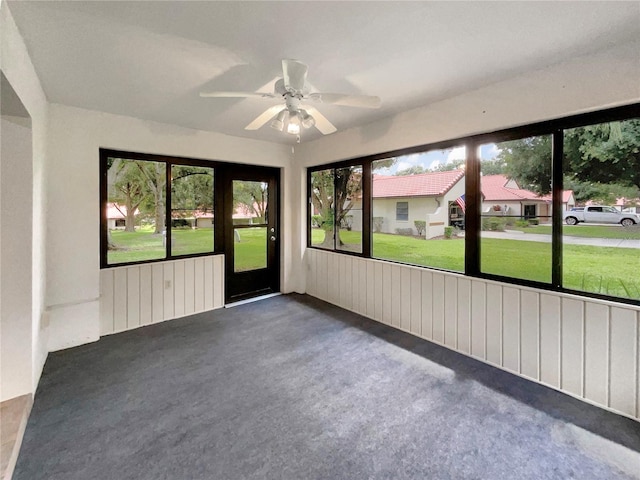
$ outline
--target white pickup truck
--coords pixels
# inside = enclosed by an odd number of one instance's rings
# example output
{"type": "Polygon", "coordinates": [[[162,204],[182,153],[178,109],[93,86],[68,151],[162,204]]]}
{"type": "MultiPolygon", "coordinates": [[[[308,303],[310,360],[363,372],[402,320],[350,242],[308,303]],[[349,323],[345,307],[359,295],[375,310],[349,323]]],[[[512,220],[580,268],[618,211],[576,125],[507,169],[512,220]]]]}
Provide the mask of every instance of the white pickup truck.
{"type": "Polygon", "coordinates": [[[567,225],[575,225],[581,222],[588,223],[596,223],[619,224],[626,227],[634,225],[640,222],[640,217],[632,213],[623,213],[611,206],[606,206],[591,205],[584,207],[576,207],[568,211],[564,212],[563,216],[564,220],[567,225]]]}

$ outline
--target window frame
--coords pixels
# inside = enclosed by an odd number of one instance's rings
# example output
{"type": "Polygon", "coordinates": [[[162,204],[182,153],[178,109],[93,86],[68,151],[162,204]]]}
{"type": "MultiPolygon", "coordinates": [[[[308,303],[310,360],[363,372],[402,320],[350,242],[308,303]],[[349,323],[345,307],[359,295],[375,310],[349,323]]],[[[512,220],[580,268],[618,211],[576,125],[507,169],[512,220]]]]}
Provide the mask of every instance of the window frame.
{"type": "MultiPolygon", "coordinates": [[[[565,130],[603,123],[640,118],[640,102],[627,105],[558,118],[484,133],[425,144],[315,166],[307,168],[307,197],[309,201],[307,217],[307,248],[317,248],[311,244],[310,200],[311,200],[310,172],[358,164],[363,166],[363,241],[368,238],[368,248],[356,256],[371,258],[372,210],[371,166],[374,161],[395,157],[464,145],[466,149],[465,200],[466,204],[465,221],[465,246],[464,273],[451,271],[469,277],[496,281],[545,290],[640,306],[640,300],[570,289],[562,286],[562,255],[563,241],[562,237],[563,147],[565,130]],[[550,283],[545,283],[480,272],[480,238],[481,214],[480,161],[477,150],[480,145],[487,143],[497,143],[540,135],[551,135],[552,161],[552,208],[551,212],[552,228],[552,277],[550,283]]],[[[375,260],[410,265],[415,267],[450,272],[443,269],[380,259],[375,260]]],[[[320,249],[353,256],[353,253],[337,250],[320,249]]]]}
{"type": "Polygon", "coordinates": [[[232,164],[216,161],[192,158],[124,151],[104,148],[99,148],[100,188],[100,268],[102,269],[136,265],[223,254],[224,228],[222,205],[223,205],[222,188],[220,184],[221,174],[225,167],[229,168],[232,164]],[[165,217],[167,221],[165,248],[165,257],[157,259],[143,260],[112,264],[108,263],[108,247],[107,243],[108,227],[107,211],[108,195],[107,161],[111,156],[136,161],[149,161],[165,164],[166,177],[165,188],[165,217]],[[213,168],[214,175],[213,208],[214,215],[213,228],[214,241],[213,251],[197,253],[176,255],[170,254],[171,234],[171,169],[173,165],[213,168]]]}
{"type": "Polygon", "coordinates": [[[396,222],[408,222],[409,220],[409,202],[407,201],[396,201],[396,222]],[[399,208],[400,209],[404,210],[405,208],[406,207],[406,218],[400,218],[400,216],[404,216],[405,214],[404,212],[399,212],[399,208]],[[401,204],[406,204],[403,206],[399,205],[401,204]]]}

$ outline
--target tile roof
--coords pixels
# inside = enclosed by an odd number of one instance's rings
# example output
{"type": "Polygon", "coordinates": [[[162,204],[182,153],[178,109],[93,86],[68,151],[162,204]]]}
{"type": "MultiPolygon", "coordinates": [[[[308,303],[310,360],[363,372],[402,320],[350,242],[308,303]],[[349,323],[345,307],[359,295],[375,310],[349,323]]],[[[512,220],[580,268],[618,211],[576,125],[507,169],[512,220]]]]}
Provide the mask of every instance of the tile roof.
{"type": "Polygon", "coordinates": [[[460,179],[464,178],[464,170],[452,170],[454,171],[436,172],[432,172],[421,174],[401,176],[373,175],[373,197],[376,198],[430,196],[439,196],[443,195],[451,189],[460,179]]]}
{"type": "Polygon", "coordinates": [[[532,200],[551,202],[551,195],[541,196],[534,192],[525,189],[517,188],[516,181],[510,181],[505,175],[488,175],[481,178],[481,188],[484,200],[488,202],[495,201],[509,201],[532,200]],[[509,183],[516,188],[507,186],[509,183]]]}

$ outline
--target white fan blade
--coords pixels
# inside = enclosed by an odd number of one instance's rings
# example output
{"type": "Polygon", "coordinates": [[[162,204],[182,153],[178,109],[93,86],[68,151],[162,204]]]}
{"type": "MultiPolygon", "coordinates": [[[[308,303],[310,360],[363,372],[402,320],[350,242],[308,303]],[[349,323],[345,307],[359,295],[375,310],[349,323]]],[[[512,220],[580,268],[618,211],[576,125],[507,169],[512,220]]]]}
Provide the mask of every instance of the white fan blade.
{"type": "Polygon", "coordinates": [[[381,99],[376,96],[353,95],[330,93],[313,93],[308,96],[308,98],[317,102],[341,106],[345,106],[365,108],[379,108],[381,104],[381,99]]]}
{"type": "Polygon", "coordinates": [[[312,116],[315,120],[315,126],[323,135],[327,135],[333,133],[337,130],[335,126],[325,117],[316,109],[312,107],[305,107],[301,107],[306,110],[308,114],[312,116]]]}
{"type": "Polygon", "coordinates": [[[274,94],[265,92],[242,92],[220,91],[215,92],[201,92],[199,97],[222,98],[277,98],[278,96],[274,94]]]}
{"type": "Polygon", "coordinates": [[[245,130],[257,130],[265,124],[271,119],[284,109],[283,105],[276,105],[268,109],[261,114],[249,124],[245,128],[245,130]]]}
{"type": "Polygon", "coordinates": [[[289,90],[293,90],[297,92],[302,91],[304,87],[308,69],[307,65],[296,60],[287,59],[283,59],[282,64],[284,83],[285,87],[289,90]]]}

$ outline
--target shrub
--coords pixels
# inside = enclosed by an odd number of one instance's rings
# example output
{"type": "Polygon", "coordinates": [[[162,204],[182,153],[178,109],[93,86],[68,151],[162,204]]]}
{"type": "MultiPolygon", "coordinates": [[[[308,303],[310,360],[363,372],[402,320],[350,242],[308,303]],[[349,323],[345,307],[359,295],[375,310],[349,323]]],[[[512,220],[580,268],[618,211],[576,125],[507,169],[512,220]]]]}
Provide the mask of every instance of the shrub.
{"type": "Polygon", "coordinates": [[[526,220],[518,219],[515,223],[517,227],[525,228],[529,226],[530,225],[528,221],[526,220]]]}
{"type": "Polygon", "coordinates": [[[528,221],[529,225],[539,225],[539,218],[530,218],[532,219],[528,219],[528,221]]]}
{"type": "Polygon", "coordinates": [[[396,228],[396,233],[400,235],[412,236],[413,234],[413,229],[411,228],[396,228]]]}
{"type": "Polygon", "coordinates": [[[322,216],[320,215],[312,215],[311,220],[311,226],[314,228],[318,228],[321,226],[322,220],[322,216]]]}
{"type": "Polygon", "coordinates": [[[414,224],[418,233],[418,235],[422,236],[424,234],[426,227],[426,221],[423,221],[418,220],[414,221],[414,224]]]}
{"type": "Polygon", "coordinates": [[[384,217],[373,217],[372,221],[373,219],[374,232],[379,233],[382,231],[382,226],[384,221],[384,217]]]}
{"type": "Polygon", "coordinates": [[[484,217],[482,220],[482,230],[497,231],[505,231],[506,219],[498,217],[484,217]]]}
{"type": "Polygon", "coordinates": [[[445,238],[450,239],[452,238],[454,231],[454,227],[448,226],[447,225],[444,229],[444,234],[445,238]]]}

